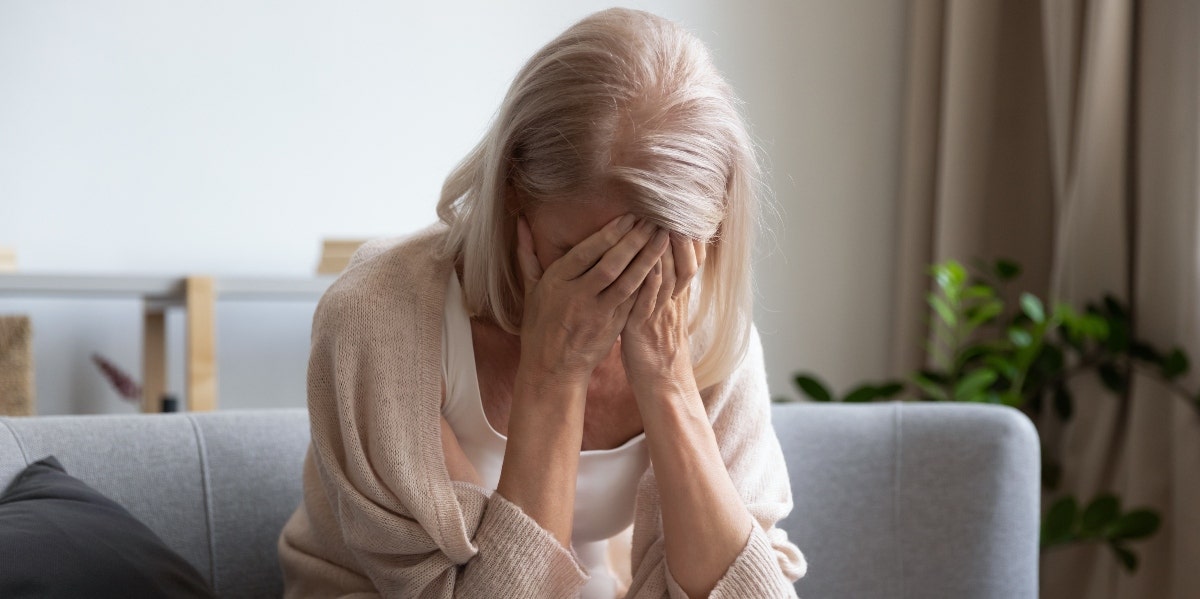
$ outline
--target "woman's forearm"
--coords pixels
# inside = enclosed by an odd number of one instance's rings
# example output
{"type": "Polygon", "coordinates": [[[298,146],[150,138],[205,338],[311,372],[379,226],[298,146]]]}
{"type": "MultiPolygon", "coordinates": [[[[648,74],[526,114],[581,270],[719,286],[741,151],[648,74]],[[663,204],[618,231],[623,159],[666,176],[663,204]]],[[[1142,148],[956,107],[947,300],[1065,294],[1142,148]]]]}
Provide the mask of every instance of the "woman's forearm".
{"type": "Polygon", "coordinates": [[[570,545],[579,455],[581,445],[587,382],[551,380],[519,371],[510,410],[507,446],[497,490],[504,498],[518,506],[566,547],[570,545]]]}
{"type": "Polygon", "coordinates": [[[639,401],[652,463],[660,494],[666,557],[670,573],[690,598],[706,597],[745,546],[752,527],[752,520],[727,472],[700,396],[694,385],[666,383],[639,401]]]}

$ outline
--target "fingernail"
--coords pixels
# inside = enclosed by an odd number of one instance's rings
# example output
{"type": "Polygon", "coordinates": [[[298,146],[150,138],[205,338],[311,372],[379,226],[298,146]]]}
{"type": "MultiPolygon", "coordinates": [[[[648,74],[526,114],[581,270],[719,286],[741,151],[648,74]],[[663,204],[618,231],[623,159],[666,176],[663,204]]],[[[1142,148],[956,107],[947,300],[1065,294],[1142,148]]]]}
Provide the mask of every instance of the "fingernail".
{"type": "Polygon", "coordinates": [[[637,220],[635,216],[631,214],[628,214],[620,218],[618,225],[619,229],[627,233],[633,226],[637,220]]]}
{"type": "Polygon", "coordinates": [[[667,230],[661,228],[655,235],[653,240],[656,245],[663,245],[669,240],[670,236],[667,230]]]}

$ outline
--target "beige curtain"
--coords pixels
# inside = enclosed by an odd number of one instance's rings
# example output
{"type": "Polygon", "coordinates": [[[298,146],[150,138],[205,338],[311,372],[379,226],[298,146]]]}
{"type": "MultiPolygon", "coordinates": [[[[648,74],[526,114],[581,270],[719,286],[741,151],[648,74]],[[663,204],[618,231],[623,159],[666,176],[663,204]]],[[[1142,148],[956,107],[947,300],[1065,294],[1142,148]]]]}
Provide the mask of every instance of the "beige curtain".
{"type": "MultiPolygon", "coordinates": [[[[1020,288],[1077,304],[1110,291],[1132,303],[1137,333],[1160,347],[1181,346],[1200,363],[1200,54],[1200,4],[1191,0],[1040,0],[913,0],[910,5],[909,42],[895,307],[891,365],[898,374],[924,365],[920,347],[927,335],[927,264],[946,259],[1012,257],[1026,266],[1020,288]]],[[[1118,492],[1129,506],[1152,506],[1163,512],[1165,527],[1154,539],[1135,545],[1143,563],[1135,576],[1125,575],[1105,548],[1072,548],[1048,553],[1042,561],[1043,595],[1050,598],[1200,598],[1200,417],[1150,378],[1138,378],[1128,398],[1113,398],[1088,379],[1076,381],[1076,415],[1069,426],[1059,431],[1045,421],[1043,442],[1064,461],[1063,490],[1086,499],[1101,491],[1118,492]]],[[[1191,389],[1200,386],[1195,372],[1185,382],[1191,389]]]]}

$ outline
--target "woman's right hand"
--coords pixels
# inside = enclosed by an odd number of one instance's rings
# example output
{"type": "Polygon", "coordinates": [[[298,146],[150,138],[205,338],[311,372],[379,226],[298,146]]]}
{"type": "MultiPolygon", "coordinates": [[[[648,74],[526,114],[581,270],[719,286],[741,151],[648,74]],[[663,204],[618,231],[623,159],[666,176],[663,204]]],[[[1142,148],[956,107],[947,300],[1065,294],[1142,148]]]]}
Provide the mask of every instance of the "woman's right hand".
{"type": "Polygon", "coordinates": [[[530,229],[523,216],[518,221],[518,261],[525,288],[524,312],[521,329],[521,370],[545,384],[586,385],[594,369],[608,354],[623,328],[643,281],[659,261],[669,242],[668,233],[645,221],[637,222],[632,214],[611,221],[543,270],[534,252],[530,229]]]}

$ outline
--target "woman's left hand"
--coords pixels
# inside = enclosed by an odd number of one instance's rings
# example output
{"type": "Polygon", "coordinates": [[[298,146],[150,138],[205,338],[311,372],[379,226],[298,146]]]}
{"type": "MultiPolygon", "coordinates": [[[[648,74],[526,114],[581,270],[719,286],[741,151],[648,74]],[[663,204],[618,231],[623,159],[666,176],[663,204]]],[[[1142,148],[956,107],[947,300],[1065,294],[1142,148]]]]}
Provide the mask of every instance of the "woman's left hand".
{"type": "Polygon", "coordinates": [[[638,401],[651,395],[656,388],[680,386],[685,389],[694,385],[689,340],[689,308],[691,283],[703,264],[706,253],[705,243],[672,233],[670,247],[644,281],[621,334],[621,352],[626,374],[638,401]]]}
{"type": "Polygon", "coordinates": [[[707,597],[742,552],[755,526],[724,460],[716,433],[693,374],[689,338],[690,285],[706,259],[703,244],[672,234],[670,247],[643,282],[621,334],[621,351],[626,372],[641,414],[649,456],[660,493],[660,511],[666,568],[688,597],[707,597]]]}

